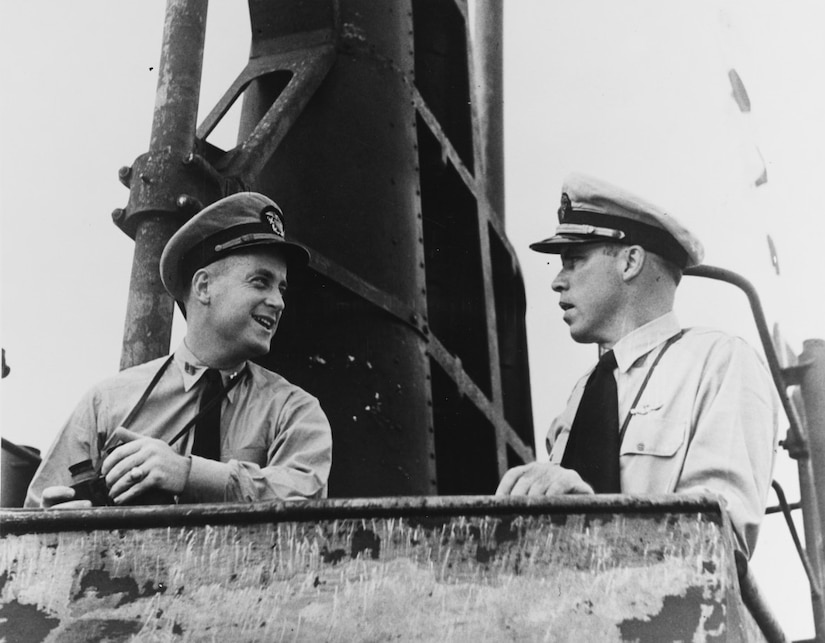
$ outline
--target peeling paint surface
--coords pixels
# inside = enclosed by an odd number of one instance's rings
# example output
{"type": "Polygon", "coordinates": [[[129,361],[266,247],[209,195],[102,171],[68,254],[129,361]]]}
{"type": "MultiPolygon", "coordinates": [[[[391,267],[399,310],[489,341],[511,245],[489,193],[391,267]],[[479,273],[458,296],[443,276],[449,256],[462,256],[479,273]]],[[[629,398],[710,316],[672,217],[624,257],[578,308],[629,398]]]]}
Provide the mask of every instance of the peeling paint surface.
{"type": "Polygon", "coordinates": [[[740,602],[732,553],[718,520],[701,515],[573,515],[374,518],[191,527],[78,531],[4,536],[0,550],[0,634],[8,641],[475,641],[759,641],[759,632],[740,602]],[[27,626],[28,638],[14,638],[27,626]]]}

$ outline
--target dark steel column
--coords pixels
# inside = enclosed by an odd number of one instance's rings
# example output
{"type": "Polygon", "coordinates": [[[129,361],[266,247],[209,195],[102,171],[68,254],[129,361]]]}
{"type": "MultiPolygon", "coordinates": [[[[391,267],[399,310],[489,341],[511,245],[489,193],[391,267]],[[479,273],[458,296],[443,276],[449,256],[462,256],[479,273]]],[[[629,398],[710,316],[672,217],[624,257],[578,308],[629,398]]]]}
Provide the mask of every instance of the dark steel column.
{"type": "Polygon", "coordinates": [[[208,1],[204,0],[168,0],[152,131],[148,153],[137,160],[134,167],[121,169],[121,179],[131,187],[129,209],[114,212],[115,222],[136,239],[121,359],[121,369],[144,362],[169,352],[173,302],[162,286],[158,269],[158,263],[163,247],[182,221],[175,215],[187,202],[186,197],[180,194],[179,168],[195,147],[195,137],[208,1]]]}
{"type": "Polygon", "coordinates": [[[284,208],[289,234],[311,247],[315,274],[299,283],[290,275],[290,298],[270,354],[262,363],[318,396],[333,425],[334,454],[329,493],[338,496],[425,494],[436,492],[428,386],[423,255],[417,169],[415,110],[410,81],[413,69],[413,28],[410,2],[374,2],[370,0],[301,3],[292,1],[250,1],[253,40],[250,59],[261,65],[266,58],[280,59],[294,74],[285,89],[282,76],[275,72],[257,79],[245,92],[239,140],[254,136],[273,103],[306,73],[289,62],[296,58],[305,60],[334,42],[337,52],[334,64],[254,182],[254,187],[268,194],[284,208]]]}

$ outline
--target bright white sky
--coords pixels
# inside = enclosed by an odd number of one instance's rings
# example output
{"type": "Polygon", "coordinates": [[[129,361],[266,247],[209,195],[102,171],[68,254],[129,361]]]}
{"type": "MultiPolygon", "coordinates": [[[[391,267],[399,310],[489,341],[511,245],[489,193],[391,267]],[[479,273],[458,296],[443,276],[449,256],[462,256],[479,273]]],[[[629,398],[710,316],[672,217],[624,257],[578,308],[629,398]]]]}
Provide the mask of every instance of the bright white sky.
{"type": "MultiPolygon", "coordinates": [[[[537,434],[541,436],[596,351],[571,342],[548,284],[558,268],[557,259],[529,252],[526,245],[553,232],[562,179],[569,170],[585,171],[617,183],[667,207],[705,241],[707,263],[739,271],[760,287],[770,319],[777,320],[797,353],[804,338],[825,338],[825,300],[822,296],[824,223],[819,211],[825,164],[823,149],[825,10],[818,1],[688,2],[581,0],[574,1],[512,0],[505,4],[506,225],[525,274],[534,412],[537,434]],[[752,113],[738,112],[726,73],[735,66],[750,93],[752,113]],[[769,231],[777,244],[782,277],[772,276],[765,236],[769,231]],[[752,187],[765,161],[769,183],[752,187]]],[[[0,287],[2,344],[13,372],[0,386],[3,437],[44,450],[86,387],[118,368],[133,243],[111,223],[110,211],[127,203],[128,191],[117,182],[117,170],[148,149],[165,6],[162,0],[0,1],[0,235],[0,287]]],[[[768,517],[753,564],[763,592],[792,640],[813,636],[806,581],[779,516],[768,517]]],[[[247,61],[248,18],[237,0],[211,0],[201,108],[205,114],[247,61]]],[[[744,298],[723,285],[685,279],[677,309],[684,324],[718,325],[756,341],[744,298]]],[[[795,469],[782,451],[776,475],[793,501],[798,498],[795,469]]],[[[234,131],[216,132],[217,144],[232,145],[234,131]]]]}

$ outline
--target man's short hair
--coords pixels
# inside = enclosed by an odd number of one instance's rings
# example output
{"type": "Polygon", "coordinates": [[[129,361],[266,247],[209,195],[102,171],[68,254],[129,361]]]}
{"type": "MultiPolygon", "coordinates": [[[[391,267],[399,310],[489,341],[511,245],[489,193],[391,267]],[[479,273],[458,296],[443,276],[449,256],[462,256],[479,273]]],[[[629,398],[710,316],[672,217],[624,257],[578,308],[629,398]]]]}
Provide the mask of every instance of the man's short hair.
{"type": "MultiPolygon", "coordinates": [[[[646,250],[646,256],[654,262],[660,271],[665,272],[672,280],[677,287],[681,281],[682,275],[682,270],[673,262],[652,251],[646,250]]],[[[608,242],[601,245],[603,253],[613,257],[618,256],[622,249],[630,247],[624,244],[608,242]]]]}

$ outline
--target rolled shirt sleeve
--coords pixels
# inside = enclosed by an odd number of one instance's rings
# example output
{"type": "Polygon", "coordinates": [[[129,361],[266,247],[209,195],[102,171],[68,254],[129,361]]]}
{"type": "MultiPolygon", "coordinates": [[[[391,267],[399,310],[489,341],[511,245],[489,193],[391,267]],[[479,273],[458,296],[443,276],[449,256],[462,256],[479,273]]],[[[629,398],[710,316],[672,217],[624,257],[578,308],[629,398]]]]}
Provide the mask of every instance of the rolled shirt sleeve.
{"type": "Polygon", "coordinates": [[[241,502],[317,498],[326,496],[326,485],[331,465],[332,442],[329,422],[316,399],[295,387],[279,411],[275,420],[276,430],[274,438],[267,448],[238,448],[227,462],[217,462],[192,455],[192,466],[187,487],[181,497],[181,502],[241,502]],[[266,457],[263,463],[259,461],[262,456],[266,457]]]}

